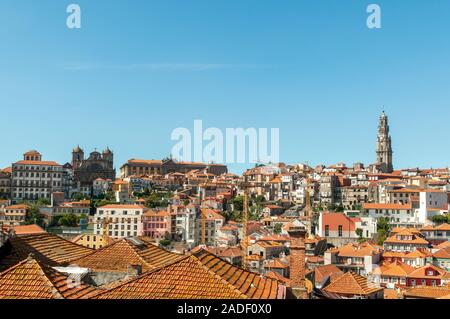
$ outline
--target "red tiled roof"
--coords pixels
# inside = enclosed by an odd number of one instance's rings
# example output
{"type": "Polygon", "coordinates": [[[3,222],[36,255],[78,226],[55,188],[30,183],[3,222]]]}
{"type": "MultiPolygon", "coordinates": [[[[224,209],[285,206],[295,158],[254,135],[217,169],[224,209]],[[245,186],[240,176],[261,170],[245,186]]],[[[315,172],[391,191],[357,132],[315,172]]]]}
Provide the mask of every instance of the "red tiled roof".
{"type": "Polygon", "coordinates": [[[336,249],[338,251],[338,255],[341,257],[358,257],[371,256],[380,253],[382,249],[381,247],[375,244],[373,244],[369,242],[365,242],[363,243],[350,243],[346,245],[336,249]]]}
{"type": "Polygon", "coordinates": [[[124,239],[117,241],[109,245],[99,249],[79,259],[72,261],[72,264],[82,267],[92,269],[96,271],[119,272],[126,272],[129,265],[141,265],[144,272],[155,269],[183,258],[183,256],[169,252],[154,245],[149,241],[141,237],[138,243],[143,245],[136,245],[132,240],[124,239]]]}
{"type": "Polygon", "coordinates": [[[380,266],[380,275],[385,276],[406,277],[409,274],[414,271],[414,267],[404,263],[395,261],[397,262],[391,263],[386,263],[380,266]]]}
{"type": "Polygon", "coordinates": [[[14,164],[23,165],[36,165],[53,166],[61,166],[61,165],[54,161],[35,161],[24,160],[17,162],[14,164]]]}
{"type": "Polygon", "coordinates": [[[13,228],[15,235],[22,235],[41,234],[46,233],[46,231],[44,230],[39,226],[35,224],[31,225],[27,225],[17,226],[13,227],[13,228]]]}
{"type": "Polygon", "coordinates": [[[102,299],[244,299],[247,297],[234,287],[213,273],[207,270],[192,256],[187,256],[180,261],[173,263],[162,268],[151,271],[135,279],[130,280],[118,286],[101,293],[95,298],[102,299]]]}
{"type": "Polygon", "coordinates": [[[3,270],[13,265],[26,258],[31,252],[35,256],[34,258],[48,265],[53,266],[68,263],[71,261],[90,254],[93,250],[76,244],[57,236],[46,233],[41,234],[23,235],[10,238],[9,242],[6,245],[10,248],[4,252],[4,256],[0,256],[0,269],[3,270]]]}
{"type": "Polygon", "coordinates": [[[412,209],[412,205],[411,203],[407,204],[393,204],[389,203],[385,204],[379,203],[364,203],[363,205],[363,209],[375,209],[394,210],[410,210],[412,209]]]}
{"type": "Polygon", "coordinates": [[[356,296],[354,295],[362,296],[369,295],[384,289],[379,287],[374,284],[370,283],[368,279],[364,277],[352,272],[348,272],[338,278],[333,282],[325,288],[323,290],[328,293],[350,296],[356,296]]]}
{"type": "Polygon", "coordinates": [[[285,298],[285,287],[281,285],[275,280],[263,277],[258,274],[247,271],[232,265],[224,261],[210,253],[204,250],[194,253],[194,255],[203,265],[234,286],[241,292],[251,299],[274,299],[285,298]]]}
{"type": "Polygon", "coordinates": [[[78,285],[69,285],[67,275],[61,273],[29,256],[28,258],[1,273],[0,274],[0,299],[82,299],[91,297],[97,292],[95,288],[84,284],[78,285]]]}
{"type": "Polygon", "coordinates": [[[439,287],[423,286],[419,286],[410,289],[404,293],[405,298],[406,297],[412,298],[431,299],[443,299],[449,296],[450,294],[450,289],[447,285],[447,287],[439,287]]]}
{"type": "Polygon", "coordinates": [[[276,280],[263,277],[238,268],[203,250],[199,250],[193,254],[172,263],[146,273],[139,277],[128,281],[99,294],[96,298],[105,299],[248,299],[262,299],[285,298],[285,288],[276,280]]]}
{"type": "Polygon", "coordinates": [[[424,266],[417,269],[410,273],[409,276],[410,278],[431,279],[440,279],[444,276],[445,276],[447,272],[445,270],[430,264],[425,266],[424,266]],[[437,275],[429,276],[427,273],[428,270],[432,270],[437,273],[435,274],[437,275]]]}
{"type": "Polygon", "coordinates": [[[337,266],[330,264],[331,265],[327,265],[316,267],[314,270],[315,282],[317,283],[321,283],[323,282],[325,278],[333,277],[337,277],[344,274],[337,266]]]}
{"type": "Polygon", "coordinates": [[[434,258],[443,259],[450,259],[450,245],[449,247],[441,249],[434,253],[433,256],[434,258]]]}
{"type": "Polygon", "coordinates": [[[428,241],[422,238],[407,230],[404,230],[386,239],[384,243],[395,243],[414,244],[425,245],[429,244],[428,241]],[[412,240],[406,239],[398,239],[397,236],[412,236],[412,240]]]}
{"type": "Polygon", "coordinates": [[[99,209],[139,209],[146,209],[146,207],[142,205],[133,204],[129,205],[125,204],[110,204],[103,206],[97,208],[99,209]]]}
{"type": "Polygon", "coordinates": [[[340,225],[343,227],[342,231],[352,231],[356,230],[355,221],[346,215],[341,213],[323,213],[322,216],[322,227],[325,229],[326,224],[328,226],[330,231],[338,231],[340,225]]]}

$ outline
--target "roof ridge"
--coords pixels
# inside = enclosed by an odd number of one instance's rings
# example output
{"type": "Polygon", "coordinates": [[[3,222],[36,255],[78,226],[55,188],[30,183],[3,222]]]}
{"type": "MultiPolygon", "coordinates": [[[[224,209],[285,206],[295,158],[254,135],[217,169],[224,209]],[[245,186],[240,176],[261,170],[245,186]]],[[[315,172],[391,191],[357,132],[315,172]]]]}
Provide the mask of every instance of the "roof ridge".
{"type": "Polygon", "coordinates": [[[110,291],[114,289],[116,289],[134,281],[136,281],[144,277],[152,274],[163,269],[163,268],[171,266],[174,264],[183,260],[187,260],[190,256],[185,256],[184,258],[177,260],[176,260],[165,265],[163,265],[157,268],[152,269],[144,273],[137,277],[131,278],[128,279],[123,281],[116,285],[115,286],[113,282],[111,286],[111,287],[106,289],[95,295],[95,297],[97,297],[110,291]]]}
{"type": "MultiPolygon", "coordinates": [[[[62,237],[45,232],[46,233],[35,234],[31,234],[20,236],[20,238],[30,237],[37,236],[44,236],[56,238],[59,240],[61,240],[73,246],[74,246],[85,249],[86,251],[88,250],[96,252],[92,249],[78,244],[71,241],[62,237]]],[[[72,260],[68,260],[67,262],[72,262],[72,260]]]]}
{"type": "MultiPolygon", "coordinates": [[[[39,270],[44,276],[49,283],[50,283],[53,295],[59,299],[65,299],[61,292],[59,290],[55,285],[49,276],[50,271],[51,272],[55,272],[59,273],[59,272],[40,262],[32,257],[31,256],[31,261],[34,261],[37,265],[39,269],[39,270]]],[[[67,277],[65,275],[61,274],[65,277],[67,277]]]]}
{"type": "Polygon", "coordinates": [[[52,295],[60,299],[64,299],[63,295],[61,293],[56,287],[52,281],[49,277],[46,270],[44,268],[48,267],[50,266],[45,266],[42,262],[38,260],[30,254],[30,255],[15,265],[11,267],[0,273],[0,278],[4,276],[6,274],[28,263],[32,263],[33,266],[37,266],[37,270],[41,273],[49,285],[49,287],[51,290],[52,295]]]}
{"type": "MultiPolygon", "coordinates": [[[[139,259],[147,266],[151,269],[151,268],[155,268],[155,266],[147,262],[139,253],[136,245],[133,244],[125,238],[124,240],[127,244],[132,250],[135,255],[137,255],[138,259],[139,259]]],[[[149,248],[146,244],[146,249],[150,249],[149,248]]]]}
{"type": "Polygon", "coordinates": [[[228,287],[232,290],[234,291],[245,299],[249,299],[249,297],[244,293],[240,291],[237,287],[233,285],[215,272],[202,263],[197,256],[193,255],[189,255],[188,257],[192,259],[197,263],[198,263],[200,267],[204,269],[204,270],[215,278],[219,280],[228,287]]]}
{"type": "Polygon", "coordinates": [[[97,249],[92,249],[92,251],[84,256],[73,260],[69,261],[70,263],[74,263],[81,260],[91,256],[95,254],[110,248],[112,246],[116,244],[121,242],[123,240],[116,240],[118,241],[114,241],[108,244],[107,242],[106,245],[97,249]]]}
{"type": "MultiPolygon", "coordinates": [[[[281,285],[285,285],[285,283],[277,279],[264,276],[258,273],[254,272],[244,269],[241,267],[231,264],[230,265],[236,269],[248,274],[247,276],[251,275],[253,274],[257,276],[261,276],[266,280],[273,282],[275,282],[281,285]]],[[[197,255],[198,254],[202,252],[204,252],[209,255],[213,256],[213,257],[223,261],[221,258],[210,252],[202,248],[196,252],[192,254],[195,258],[199,260],[199,262],[203,264],[197,255]]],[[[229,281],[226,281],[230,284],[232,284],[228,282],[229,281]]],[[[234,284],[233,287],[235,287],[234,284]]]]}

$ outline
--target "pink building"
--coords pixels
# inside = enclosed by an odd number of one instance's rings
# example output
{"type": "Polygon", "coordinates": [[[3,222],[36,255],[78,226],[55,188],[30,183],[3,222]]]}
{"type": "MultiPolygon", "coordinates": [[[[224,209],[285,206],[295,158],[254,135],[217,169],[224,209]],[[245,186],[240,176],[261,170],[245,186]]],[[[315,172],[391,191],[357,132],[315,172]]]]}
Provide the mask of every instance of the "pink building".
{"type": "Polygon", "coordinates": [[[148,210],[150,211],[145,212],[143,216],[143,231],[144,235],[152,238],[156,240],[160,240],[165,238],[165,236],[170,235],[171,229],[171,214],[167,211],[163,210],[159,211],[148,210]]]}

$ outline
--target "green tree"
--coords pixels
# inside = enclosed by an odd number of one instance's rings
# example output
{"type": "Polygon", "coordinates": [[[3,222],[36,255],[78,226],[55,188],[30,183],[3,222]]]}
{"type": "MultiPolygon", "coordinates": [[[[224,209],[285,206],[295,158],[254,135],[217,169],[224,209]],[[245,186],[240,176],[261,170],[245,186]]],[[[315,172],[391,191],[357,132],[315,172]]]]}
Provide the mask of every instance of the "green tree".
{"type": "Polygon", "coordinates": [[[338,212],[344,212],[344,207],[341,202],[339,205],[335,206],[335,211],[338,212]]]}
{"type": "Polygon", "coordinates": [[[363,235],[363,229],[357,228],[356,231],[355,231],[359,238],[358,239],[359,242],[363,242],[365,239],[363,235]]]}
{"type": "Polygon", "coordinates": [[[37,202],[37,204],[36,205],[40,207],[45,206],[47,206],[51,204],[50,200],[45,198],[40,198],[37,202]]]}
{"type": "Polygon", "coordinates": [[[448,216],[442,215],[436,215],[432,217],[432,219],[433,223],[438,224],[438,225],[443,224],[448,222],[448,216]]]}
{"type": "Polygon", "coordinates": [[[276,223],[274,226],[274,231],[273,229],[274,234],[281,234],[282,228],[282,224],[280,223],[276,223]]]}
{"type": "Polygon", "coordinates": [[[72,195],[72,199],[76,201],[87,200],[91,199],[90,198],[89,196],[81,193],[75,193],[72,195]]]}
{"type": "Polygon", "coordinates": [[[234,210],[239,211],[243,211],[244,201],[244,197],[242,196],[236,196],[236,197],[232,199],[232,203],[234,208],[234,210]]]}
{"type": "Polygon", "coordinates": [[[391,227],[389,223],[389,219],[387,218],[380,217],[377,221],[377,234],[378,244],[381,245],[382,245],[389,235],[390,231],[391,231],[391,227]]]}
{"type": "Polygon", "coordinates": [[[313,208],[313,211],[317,213],[322,212],[323,210],[323,206],[320,204],[319,204],[313,208]]]}
{"type": "Polygon", "coordinates": [[[39,211],[39,207],[35,206],[32,206],[27,212],[25,220],[25,224],[28,225],[36,224],[40,226],[43,226],[43,218],[39,211]]]}
{"type": "Polygon", "coordinates": [[[169,239],[163,239],[159,242],[160,246],[161,246],[165,248],[166,248],[172,244],[172,241],[169,239]]]}
{"type": "Polygon", "coordinates": [[[70,227],[74,227],[78,226],[80,218],[77,215],[73,214],[66,214],[68,215],[64,215],[59,218],[58,223],[61,226],[70,227]]]}
{"type": "Polygon", "coordinates": [[[256,204],[261,204],[265,202],[266,201],[264,196],[262,195],[257,195],[255,200],[256,204]]]}
{"type": "Polygon", "coordinates": [[[159,193],[153,191],[150,195],[144,198],[145,200],[145,206],[149,208],[167,207],[169,203],[169,200],[172,195],[170,192],[159,193]]]}

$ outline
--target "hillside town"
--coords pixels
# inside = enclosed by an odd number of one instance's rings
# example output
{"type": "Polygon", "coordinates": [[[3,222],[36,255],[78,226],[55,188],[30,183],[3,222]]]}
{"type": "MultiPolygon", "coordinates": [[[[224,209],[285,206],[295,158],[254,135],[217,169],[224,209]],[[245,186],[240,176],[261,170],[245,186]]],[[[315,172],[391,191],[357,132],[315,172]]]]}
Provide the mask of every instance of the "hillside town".
{"type": "Polygon", "coordinates": [[[0,298],[53,299],[450,299],[450,168],[395,168],[388,116],[383,112],[379,119],[374,163],[319,165],[275,163],[257,165],[239,175],[230,173],[226,164],[183,162],[170,157],[158,160],[130,159],[116,169],[113,151],[107,147],[102,151],[94,150],[88,154],[79,145],[74,148],[67,163],[56,163],[36,150],[27,151],[11,166],[0,170],[0,298]]]}

